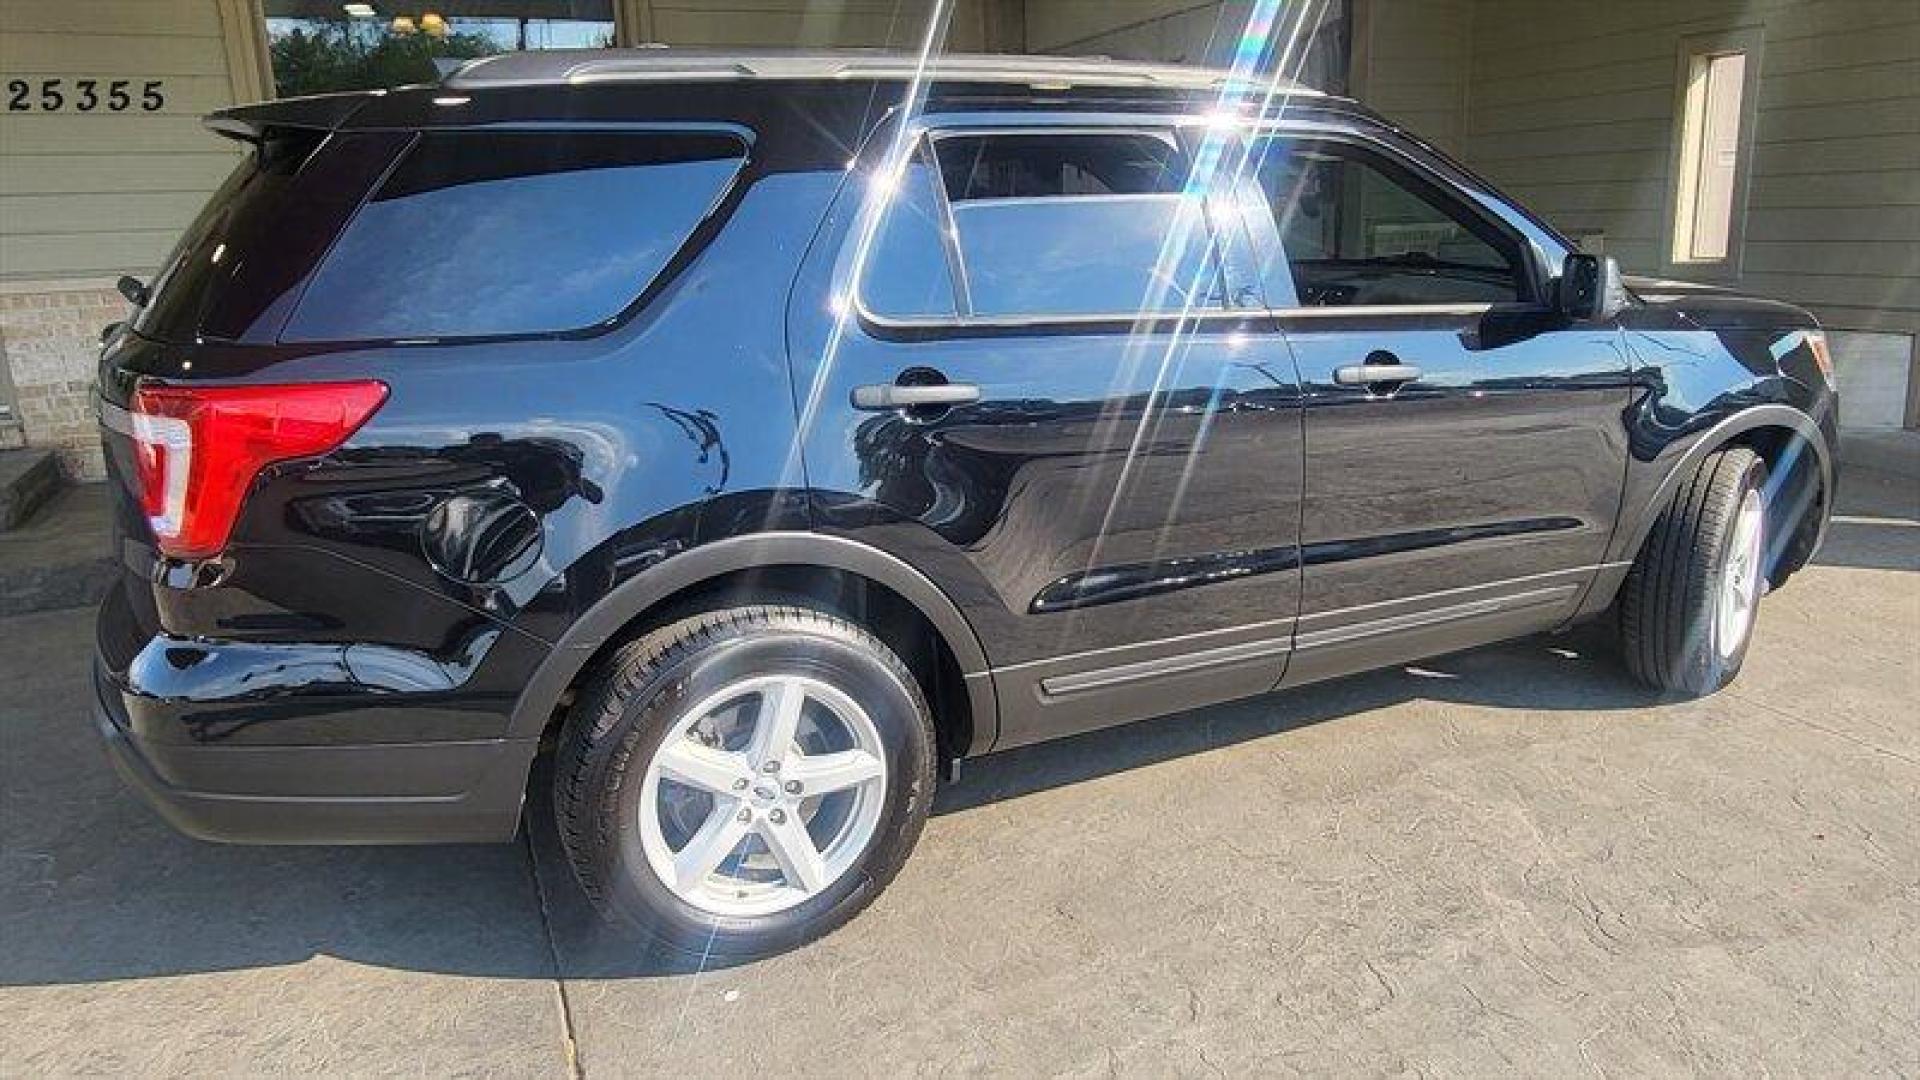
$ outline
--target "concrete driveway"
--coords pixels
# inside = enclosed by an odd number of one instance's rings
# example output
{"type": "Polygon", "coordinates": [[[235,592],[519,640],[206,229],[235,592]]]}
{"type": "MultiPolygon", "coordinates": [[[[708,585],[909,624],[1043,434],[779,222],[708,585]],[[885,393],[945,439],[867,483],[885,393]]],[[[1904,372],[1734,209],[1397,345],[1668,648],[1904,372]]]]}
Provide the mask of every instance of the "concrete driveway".
{"type": "Polygon", "coordinates": [[[178,838],[116,786],[83,716],[90,612],[59,612],[0,621],[4,855],[0,870],[0,1076],[73,1073],[699,1076],[1653,1073],[1915,1073],[1920,1052],[1920,484],[1856,473],[1822,563],[1768,601],[1744,678],[1710,701],[1663,704],[1628,683],[1585,637],[1536,640],[1113,731],[971,764],[893,889],[847,929],[800,953],[730,970],[682,972],[594,929],[537,814],[530,844],[412,849],[230,849],[178,838]]]}

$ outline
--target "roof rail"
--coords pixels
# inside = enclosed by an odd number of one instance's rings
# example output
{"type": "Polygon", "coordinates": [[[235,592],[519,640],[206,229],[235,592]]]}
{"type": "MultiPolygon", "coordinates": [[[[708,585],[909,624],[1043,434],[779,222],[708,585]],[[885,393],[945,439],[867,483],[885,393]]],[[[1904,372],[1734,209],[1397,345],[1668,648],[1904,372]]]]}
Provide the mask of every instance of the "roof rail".
{"type": "MultiPolygon", "coordinates": [[[[908,80],[920,72],[917,55],[884,50],[827,50],[805,51],[688,49],[653,46],[633,49],[555,50],[507,53],[468,62],[445,78],[443,86],[460,90],[539,85],[583,85],[601,83],[760,80],[908,80]]],[[[1100,57],[963,54],[936,55],[927,64],[926,75],[936,82],[1009,83],[1060,89],[1076,86],[1130,86],[1212,91],[1230,86],[1235,77],[1226,70],[1165,64],[1122,62],[1100,57]]],[[[1319,93],[1288,81],[1276,88],[1295,94],[1319,93]]]]}

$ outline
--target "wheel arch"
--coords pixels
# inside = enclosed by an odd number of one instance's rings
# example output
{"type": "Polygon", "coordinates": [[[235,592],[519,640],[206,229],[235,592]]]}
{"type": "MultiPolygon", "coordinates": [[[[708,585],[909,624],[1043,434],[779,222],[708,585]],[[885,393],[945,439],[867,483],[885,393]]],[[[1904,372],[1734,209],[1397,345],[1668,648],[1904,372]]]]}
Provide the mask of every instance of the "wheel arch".
{"type": "Polygon", "coordinates": [[[1771,490],[1768,501],[1777,513],[1800,517],[1792,539],[1782,548],[1776,562],[1781,580],[1809,560],[1825,535],[1836,478],[1833,452],[1821,427],[1808,414],[1792,406],[1771,403],[1751,406],[1724,418],[1697,436],[1664,467],[1651,495],[1623,505],[1623,516],[1608,557],[1609,564],[1633,561],[1682,478],[1689,476],[1708,455],[1735,445],[1751,448],[1768,463],[1771,490]]]}
{"type": "Polygon", "coordinates": [[[959,756],[984,752],[998,733],[998,710],[986,654],[975,632],[951,599],[924,574],[892,554],[848,538],[809,532],[771,532],[732,537],[685,551],[617,586],[598,601],[567,630],[521,691],[510,721],[509,738],[524,740],[540,739],[568,693],[598,657],[664,615],[699,609],[701,599],[717,596],[730,583],[754,575],[753,603],[795,595],[809,575],[836,575],[874,590],[905,609],[892,609],[895,615],[911,614],[933,629],[962,683],[945,704],[965,708],[965,717],[941,717],[943,724],[958,720],[960,745],[942,748],[959,756]]]}

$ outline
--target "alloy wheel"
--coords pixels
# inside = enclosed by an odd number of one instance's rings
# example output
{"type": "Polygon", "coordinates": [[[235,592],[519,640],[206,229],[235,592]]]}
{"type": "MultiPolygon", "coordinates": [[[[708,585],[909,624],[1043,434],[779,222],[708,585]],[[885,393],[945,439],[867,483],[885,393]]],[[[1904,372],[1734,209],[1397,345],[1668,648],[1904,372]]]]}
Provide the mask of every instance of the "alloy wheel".
{"type": "Polygon", "coordinates": [[[1720,576],[1720,594],[1715,614],[1715,645],[1719,657],[1724,660],[1734,656],[1746,639],[1755,615],[1762,587],[1762,566],[1764,559],[1764,504],[1759,490],[1751,488],[1745,492],[1737,513],[1726,559],[1720,576]]]}
{"type": "Polygon", "coordinates": [[[639,802],[642,846],[651,869],[674,895],[699,910],[725,917],[761,916],[784,910],[819,894],[845,874],[866,850],[880,822],[886,793],[887,766],[879,731],[865,710],[847,694],[819,679],[793,674],[741,679],[704,698],[680,715],[648,765],[639,802]]]}

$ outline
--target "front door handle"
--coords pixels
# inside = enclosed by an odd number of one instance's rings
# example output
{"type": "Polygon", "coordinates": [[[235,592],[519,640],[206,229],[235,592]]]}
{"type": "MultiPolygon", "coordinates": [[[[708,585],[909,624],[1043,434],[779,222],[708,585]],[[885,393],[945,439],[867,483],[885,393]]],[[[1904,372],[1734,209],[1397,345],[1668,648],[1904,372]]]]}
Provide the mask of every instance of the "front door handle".
{"type": "Polygon", "coordinates": [[[869,411],[885,411],[903,408],[928,407],[950,407],[975,403],[981,399],[980,387],[971,384],[951,383],[924,385],[876,384],[855,387],[851,393],[851,403],[854,409],[869,411]]]}
{"type": "Polygon", "coordinates": [[[1351,386],[1369,386],[1386,383],[1403,384],[1418,380],[1423,373],[1418,366],[1404,363],[1369,363],[1338,367],[1334,373],[1336,384],[1351,386]]]}

